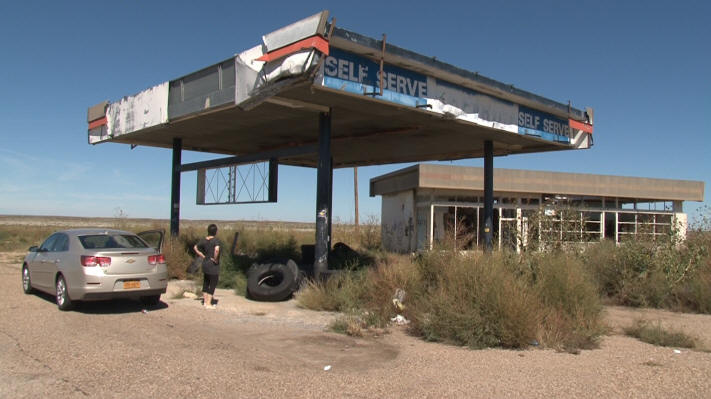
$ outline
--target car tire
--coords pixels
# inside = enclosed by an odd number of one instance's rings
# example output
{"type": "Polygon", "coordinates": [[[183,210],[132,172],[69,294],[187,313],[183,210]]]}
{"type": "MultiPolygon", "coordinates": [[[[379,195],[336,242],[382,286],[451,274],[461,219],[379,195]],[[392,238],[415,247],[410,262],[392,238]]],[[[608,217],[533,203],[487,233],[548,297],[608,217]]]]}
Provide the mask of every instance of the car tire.
{"type": "Polygon", "coordinates": [[[27,265],[23,265],[22,272],[22,276],[23,292],[26,294],[31,294],[35,291],[34,290],[31,284],[31,279],[29,271],[27,265]]]}
{"type": "Polygon", "coordinates": [[[297,264],[291,259],[284,260],[274,260],[259,264],[253,264],[247,272],[247,293],[249,298],[260,301],[282,301],[288,299],[298,288],[299,270],[297,264]]]}
{"type": "Polygon", "coordinates": [[[146,296],[144,296],[140,298],[140,300],[144,305],[149,307],[153,307],[157,306],[160,302],[160,294],[156,295],[146,296]]]}
{"type": "Polygon", "coordinates": [[[57,277],[55,286],[56,290],[56,302],[59,310],[65,311],[71,309],[73,304],[69,296],[68,291],[68,287],[64,278],[61,274],[57,277]]]}

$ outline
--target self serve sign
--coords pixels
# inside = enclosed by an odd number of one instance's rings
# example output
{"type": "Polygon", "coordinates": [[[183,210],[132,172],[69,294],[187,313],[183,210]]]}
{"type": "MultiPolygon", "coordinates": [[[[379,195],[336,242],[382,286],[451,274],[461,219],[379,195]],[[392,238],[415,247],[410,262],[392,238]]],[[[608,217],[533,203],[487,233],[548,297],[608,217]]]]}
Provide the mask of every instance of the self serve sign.
{"type": "MultiPolygon", "coordinates": [[[[378,63],[335,48],[331,48],[330,54],[326,59],[324,65],[324,75],[329,77],[380,88],[380,67],[378,63]]],[[[383,89],[405,95],[423,98],[427,96],[427,78],[423,75],[396,67],[385,65],[383,69],[383,89]]]]}
{"type": "Polygon", "coordinates": [[[520,128],[527,129],[538,132],[542,132],[570,138],[570,130],[568,121],[556,117],[549,114],[534,110],[523,106],[519,106],[518,119],[518,125],[520,128]]]}

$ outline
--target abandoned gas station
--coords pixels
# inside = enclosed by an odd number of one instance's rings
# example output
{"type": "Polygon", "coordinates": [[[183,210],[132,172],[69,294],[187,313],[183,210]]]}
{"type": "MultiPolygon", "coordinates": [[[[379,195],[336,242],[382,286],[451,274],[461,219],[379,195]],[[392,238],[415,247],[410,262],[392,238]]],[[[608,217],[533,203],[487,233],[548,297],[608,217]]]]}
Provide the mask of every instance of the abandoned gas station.
{"type": "Polygon", "coordinates": [[[492,249],[495,215],[493,157],[510,154],[585,149],[592,147],[593,109],[582,110],[517,88],[443,62],[387,43],[387,38],[374,39],[338,27],[326,10],[263,36],[261,44],[185,76],[165,82],[115,102],[104,101],[88,109],[88,142],[94,144],[110,142],[172,149],[171,234],[179,232],[181,172],[198,171],[198,204],[277,202],[278,165],[315,167],[317,175],[315,214],[316,225],[314,274],[328,273],[332,208],[333,168],[483,157],[481,206],[480,236],[485,249],[492,249]],[[182,150],[228,155],[219,159],[182,165],[182,150]],[[246,190],[241,166],[259,170],[259,190],[246,190]],[[225,196],[209,197],[216,174],[223,176],[225,196]]]}
{"type": "MultiPolygon", "coordinates": [[[[503,169],[494,169],[494,187],[493,238],[495,246],[520,251],[532,240],[543,244],[562,243],[592,243],[607,239],[619,242],[632,238],[657,240],[670,238],[673,234],[683,240],[687,229],[687,216],[683,211],[683,201],[704,201],[704,182],[694,181],[503,169]]],[[[484,222],[484,172],[483,168],[427,164],[417,164],[370,180],[370,196],[382,196],[381,224],[383,247],[390,251],[407,253],[430,248],[437,242],[459,243],[458,247],[465,250],[481,248],[484,240],[481,234],[481,227],[484,222]]]]}

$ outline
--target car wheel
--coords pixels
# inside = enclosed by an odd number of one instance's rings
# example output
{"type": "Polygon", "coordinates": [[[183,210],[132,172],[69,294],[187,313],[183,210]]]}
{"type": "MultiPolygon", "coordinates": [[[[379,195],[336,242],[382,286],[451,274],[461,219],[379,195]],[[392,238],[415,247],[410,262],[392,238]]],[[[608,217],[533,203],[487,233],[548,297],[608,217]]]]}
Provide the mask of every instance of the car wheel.
{"type": "Polygon", "coordinates": [[[64,278],[62,275],[58,275],[56,283],[56,301],[57,305],[60,310],[69,310],[72,306],[72,302],[69,296],[68,291],[68,287],[64,278]]]}
{"type": "Polygon", "coordinates": [[[32,294],[34,291],[31,284],[31,279],[28,267],[25,265],[23,265],[22,272],[22,278],[23,290],[25,294],[32,294]]]}
{"type": "Polygon", "coordinates": [[[154,307],[158,305],[160,302],[160,294],[156,295],[146,296],[144,296],[140,298],[141,302],[145,305],[150,307],[154,307]]]}
{"type": "Polygon", "coordinates": [[[299,272],[298,267],[293,260],[277,260],[259,264],[253,264],[248,271],[247,276],[247,290],[248,296],[252,299],[262,301],[280,301],[288,299],[298,287],[298,282],[299,272]]]}

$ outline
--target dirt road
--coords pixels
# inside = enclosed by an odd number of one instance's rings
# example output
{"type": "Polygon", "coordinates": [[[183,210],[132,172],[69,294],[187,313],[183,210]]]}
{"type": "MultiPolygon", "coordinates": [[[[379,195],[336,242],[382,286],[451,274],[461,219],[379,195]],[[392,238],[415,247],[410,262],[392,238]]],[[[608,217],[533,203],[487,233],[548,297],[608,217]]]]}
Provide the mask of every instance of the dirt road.
{"type": "MultiPolygon", "coordinates": [[[[378,338],[356,339],[323,331],[332,314],[300,310],[291,302],[267,305],[247,301],[222,290],[217,311],[204,311],[196,300],[163,298],[162,307],[144,313],[138,302],[91,303],[71,312],[59,312],[49,296],[22,294],[18,254],[5,254],[0,263],[0,397],[149,397],[232,398],[279,397],[329,398],[342,397],[487,397],[617,397],[662,398],[711,397],[711,353],[655,347],[617,334],[604,338],[600,348],[576,355],[536,349],[521,351],[497,350],[473,351],[461,348],[422,342],[394,328],[390,334],[378,338]]],[[[711,343],[711,316],[646,312],[646,317],[681,324],[711,343]]],[[[620,325],[629,321],[637,313],[623,308],[611,308],[609,318],[620,325]]]]}

